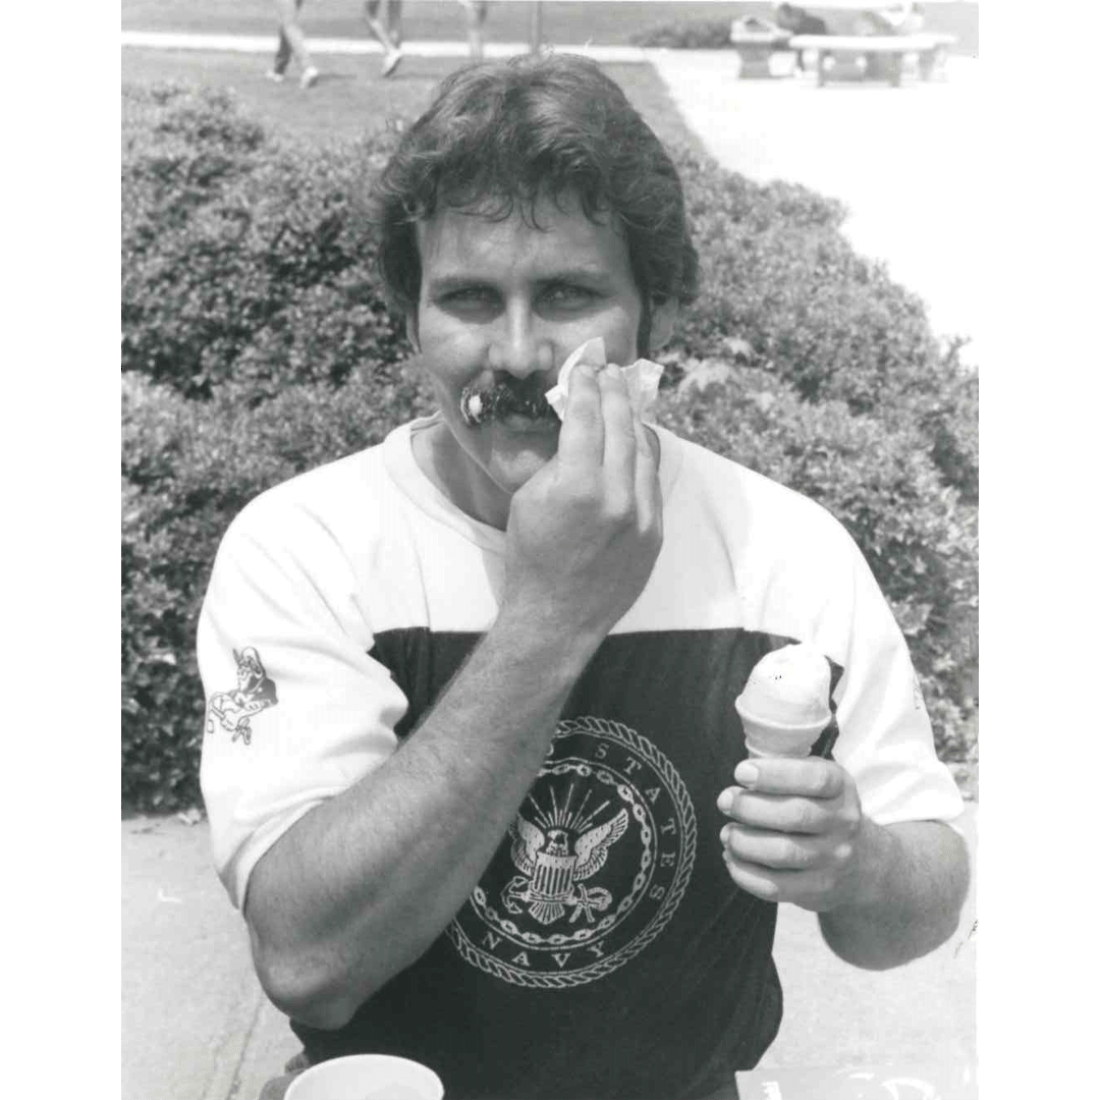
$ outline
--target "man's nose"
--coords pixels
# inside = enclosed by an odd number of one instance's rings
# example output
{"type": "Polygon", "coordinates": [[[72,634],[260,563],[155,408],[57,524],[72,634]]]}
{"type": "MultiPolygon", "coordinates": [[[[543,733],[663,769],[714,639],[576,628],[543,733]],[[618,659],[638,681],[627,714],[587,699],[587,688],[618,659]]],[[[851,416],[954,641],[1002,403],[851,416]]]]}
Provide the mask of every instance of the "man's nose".
{"type": "Polygon", "coordinates": [[[528,310],[521,307],[508,310],[501,320],[501,325],[489,348],[489,368],[495,371],[504,371],[518,378],[525,378],[538,371],[549,372],[554,366],[554,350],[552,342],[545,333],[540,332],[537,323],[528,310]]]}

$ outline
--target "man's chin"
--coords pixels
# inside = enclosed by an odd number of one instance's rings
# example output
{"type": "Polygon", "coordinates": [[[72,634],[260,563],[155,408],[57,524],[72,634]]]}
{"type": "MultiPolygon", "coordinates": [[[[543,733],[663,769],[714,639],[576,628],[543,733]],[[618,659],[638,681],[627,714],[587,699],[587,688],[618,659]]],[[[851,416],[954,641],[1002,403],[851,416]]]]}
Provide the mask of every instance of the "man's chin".
{"type": "Polygon", "coordinates": [[[527,421],[516,416],[485,426],[485,442],[489,444],[486,467],[490,477],[504,492],[513,493],[519,489],[553,457],[557,450],[559,421],[527,421]]]}

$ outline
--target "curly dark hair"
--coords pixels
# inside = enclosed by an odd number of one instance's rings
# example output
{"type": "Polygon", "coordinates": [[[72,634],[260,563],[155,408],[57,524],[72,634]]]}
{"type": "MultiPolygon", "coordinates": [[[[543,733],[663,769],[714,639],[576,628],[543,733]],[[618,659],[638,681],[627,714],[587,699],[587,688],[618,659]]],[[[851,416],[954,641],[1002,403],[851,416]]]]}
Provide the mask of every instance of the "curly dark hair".
{"type": "Polygon", "coordinates": [[[533,226],[535,201],[547,195],[560,205],[566,192],[578,196],[585,216],[595,221],[611,213],[625,228],[632,271],[648,319],[651,306],[673,298],[686,305],[698,295],[698,258],[690,236],[680,178],[665,149],[619,88],[594,62],[579,56],[550,54],[468,65],[443,80],[431,105],[402,138],[372,193],[373,216],[379,228],[379,268],[390,303],[396,310],[415,318],[422,270],[414,227],[443,207],[503,220],[519,205],[523,217],[533,226]]]}

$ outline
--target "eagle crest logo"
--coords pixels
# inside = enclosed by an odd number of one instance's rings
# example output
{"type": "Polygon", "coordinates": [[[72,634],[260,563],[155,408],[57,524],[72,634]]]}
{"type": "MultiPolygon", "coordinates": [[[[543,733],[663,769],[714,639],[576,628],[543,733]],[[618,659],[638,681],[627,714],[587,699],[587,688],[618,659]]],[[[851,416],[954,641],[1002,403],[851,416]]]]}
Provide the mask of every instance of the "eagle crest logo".
{"type": "Polygon", "coordinates": [[[575,811],[569,811],[574,791],[570,786],[564,806],[558,807],[551,789],[552,812],[547,816],[531,797],[539,824],[518,815],[509,832],[513,839],[510,858],[521,873],[510,881],[503,892],[504,907],[511,913],[520,914],[526,904],[528,915],[546,927],[571,911],[568,922],[573,923],[583,914],[589,924],[594,922],[593,912],[606,911],[614,899],[609,891],[600,887],[588,888],[583,884],[604,866],[610,847],[626,833],[630,818],[625,808],[601,824],[592,824],[608,802],[586,814],[587,793],[575,811]]]}
{"type": "Polygon", "coordinates": [[[697,829],[691,797],[675,766],[650,739],[624,724],[597,716],[560,719],[549,753],[491,861],[467,901],[449,925],[446,933],[463,960],[500,980],[526,988],[565,989],[601,979],[633,959],[658,937],[676,912],[688,886],[694,865],[697,829]]]}

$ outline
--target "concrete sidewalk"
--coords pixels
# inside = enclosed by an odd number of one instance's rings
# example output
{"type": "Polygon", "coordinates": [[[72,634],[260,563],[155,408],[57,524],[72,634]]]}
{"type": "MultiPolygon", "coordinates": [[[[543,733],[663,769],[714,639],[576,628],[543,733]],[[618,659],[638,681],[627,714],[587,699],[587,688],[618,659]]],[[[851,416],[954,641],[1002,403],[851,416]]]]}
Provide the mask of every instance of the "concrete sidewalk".
{"type": "Polygon", "coordinates": [[[207,823],[188,825],[176,817],[135,818],[122,822],[122,1100],[256,1100],[262,1087],[300,1047],[283,1017],[265,998],[253,971],[245,925],[212,870],[207,823]]]}
{"type": "MultiPolygon", "coordinates": [[[[211,869],[206,822],[189,825],[174,817],[132,819],[122,822],[122,1069],[122,1100],[257,1100],[262,1087],[300,1047],[283,1016],[266,1000],[253,973],[244,925],[211,869]]],[[[780,1035],[761,1063],[766,1067],[832,1067],[933,1061],[958,1062],[975,1060],[976,939],[968,935],[977,916],[973,889],[956,937],[932,955],[900,969],[881,973],[860,971],[837,960],[822,943],[814,915],[788,906],[781,907],[775,954],[784,985],[786,1008],[780,1035]]],[[[977,804],[969,803],[964,825],[974,854],[977,831],[977,804]]]]}

